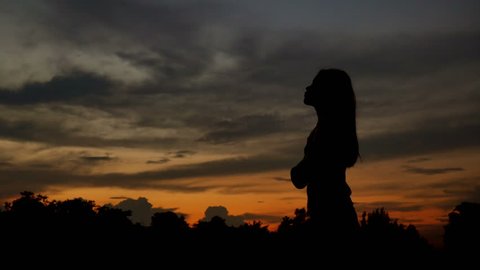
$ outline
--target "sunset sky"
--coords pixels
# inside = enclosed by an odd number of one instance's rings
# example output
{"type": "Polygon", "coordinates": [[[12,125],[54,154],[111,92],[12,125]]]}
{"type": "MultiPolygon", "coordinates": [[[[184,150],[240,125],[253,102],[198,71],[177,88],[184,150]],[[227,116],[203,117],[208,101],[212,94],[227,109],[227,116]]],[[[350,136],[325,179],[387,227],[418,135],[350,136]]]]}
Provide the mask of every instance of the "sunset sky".
{"type": "Polygon", "coordinates": [[[289,180],[289,169],[302,158],[306,138],[316,122],[315,111],[302,103],[305,89],[320,68],[333,67],[346,70],[351,76],[357,97],[357,113],[361,160],[347,175],[357,213],[383,206],[402,223],[413,223],[426,235],[437,235],[449,212],[461,201],[480,201],[480,1],[236,1],[84,0],[80,1],[0,0],[0,202],[11,200],[24,190],[40,192],[54,199],[81,197],[115,205],[125,200],[146,197],[155,209],[171,209],[186,214],[190,224],[199,221],[209,206],[225,206],[232,218],[248,220],[260,219],[274,228],[281,218],[306,204],[305,190],[296,190],[289,180]]]}

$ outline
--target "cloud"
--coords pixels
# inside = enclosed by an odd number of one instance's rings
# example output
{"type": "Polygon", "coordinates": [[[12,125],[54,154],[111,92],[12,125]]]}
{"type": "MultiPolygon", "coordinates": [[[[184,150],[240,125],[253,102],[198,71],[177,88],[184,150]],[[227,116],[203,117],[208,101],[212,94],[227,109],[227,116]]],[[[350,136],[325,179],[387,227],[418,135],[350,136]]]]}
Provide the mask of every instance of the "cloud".
{"type": "Polygon", "coordinates": [[[427,186],[428,188],[439,189],[445,194],[445,198],[448,198],[439,206],[445,209],[452,209],[455,205],[459,204],[464,201],[473,202],[480,202],[480,187],[479,182],[480,178],[475,176],[476,177],[467,177],[453,178],[447,179],[441,182],[435,183],[430,184],[432,185],[427,186]]]}
{"type": "Polygon", "coordinates": [[[160,159],[150,160],[146,161],[146,164],[164,164],[170,162],[172,158],[178,159],[179,158],[183,158],[196,154],[196,152],[195,151],[187,150],[177,150],[179,151],[169,152],[165,155],[169,157],[158,158],[160,159]]]}
{"type": "Polygon", "coordinates": [[[128,189],[151,189],[166,190],[176,192],[202,192],[219,187],[197,182],[191,183],[182,181],[176,182],[168,181],[161,173],[143,172],[136,174],[113,173],[103,174],[80,174],[67,168],[63,169],[50,166],[26,166],[15,166],[2,168],[0,176],[0,198],[8,198],[24,190],[27,190],[38,193],[47,191],[54,188],[94,187],[118,187],[128,189]]]}
{"type": "Polygon", "coordinates": [[[400,218],[399,221],[401,223],[407,223],[409,224],[414,223],[418,223],[423,221],[423,219],[417,218],[400,218]]]}
{"type": "MultiPolygon", "coordinates": [[[[471,89],[476,81],[467,70],[474,70],[479,63],[474,48],[478,47],[478,32],[425,34],[402,37],[390,36],[374,36],[370,42],[359,37],[349,36],[326,38],[331,34],[319,35],[311,30],[286,32],[269,41],[269,34],[262,28],[236,28],[226,37],[221,27],[216,28],[211,25],[227,18],[226,13],[230,4],[207,3],[210,9],[201,7],[197,13],[188,4],[129,2],[109,7],[119,12],[114,14],[107,12],[101,16],[97,13],[113,3],[108,1],[93,12],[82,13],[88,6],[60,3],[53,4],[48,8],[74,11],[68,23],[58,24],[57,18],[47,18],[52,23],[46,32],[57,30],[51,39],[73,38],[91,45],[86,49],[107,55],[111,53],[134,66],[151,70],[156,77],[139,85],[110,89],[120,84],[109,76],[100,74],[97,66],[55,74],[48,82],[26,83],[18,95],[7,94],[5,104],[60,101],[101,109],[120,119],[128,115],[133,117],[130,128],[136,134],[152,134],[140,128],[151,127],[158,128],[171,127],[179,137],[168,136],[168,140],[148,138],[106,140],[103,136],[78,136],[78,130],[65,130],[56,134],[48,128],[49,122],[42,121],[45,117],[31,116],[21,121],[9,121],[10,139],[52,142],[51,137],[60,138],[56,144],[102,146],[149,147],[171,143],[175,147],[210,144],[240,143],[253,140],[268,140],[268,135],[291,133],[298,135],[310,126],[298,124],[305,122],[305,112],[301,100],[303,88],[312,78],[321,62],[345,67],[355,80],[359,102],[359,118],[363,119],[358,128],[364,129],[361,123],[385,123],[379,135],[361,137],[365,157],[384,157],[462,147],[477,145],[478,122],[463,123],[458,119],[479,119],[473,114],[438,116],[436,123],[458,123],[458,127],[447,126],[446,135],[457,132],[456,136],[451,135],[443,146],[438,142],[408,146],[424,135],[415,131],[443,137],[439,126],[423,130],[422,119],[427,123],[443,104],[476,108],[479,100],[471,89]],[[212,47],[209,40],[221,42],[222,53],[238,61],[239,68],[231,72],[236,76],[215,76],[206,83],[197,81],[217,62],[218,47],[212,47]],[[107,92],[82,92],[74,87],[56,96],[59,81],[76,79],[81,83],[96,78],[104,79],[110,85],[107,92]],[[134,46],[134,50],[126,50],[124,46],[117,48],[113,42],[90,42],[92,36],[106,36],[142,42],[146,46],[134,46]],[[38,137],[15,134],[24,124],[33,127],[38,137]],[[121,15],[137,17],[142,10],[142,21],[126,25],[121,15]],[[156,31],[163,34],[151,36],[147,21],[154,25],[163,22],[156,31]],[[71,36],[71,30],[63,28],[65,24],[78,26],[78,34],[71,36]],[[174,27],[195,29],[175,36],[174,27]],[[410,112],[418,118],[413,123],[401,112],[410,112]],[[32,85],[46,93],[41,95],[31,94],[32,85]],[[204,26],[212,39],[204,39],[195,32],[203,34],[204,26]],[[452,93],[448,90],[455,85],[457,99],[452,102],[452,93]],[[397,130],[388,126],[397,123],[398,118],[404,119],[397,130]],[[443,65],[451,67],[446,76],[442,72],[443,65]],[[97,29],[111,33],[111,35],[99,35],[97,29]],[[182,12],[180,17],[170,15],[172,11],[182,12]],[[211,12],[219,12],[219,17],[210,18],[211,12]],[[178,21],[187,14],[193,16],[183,21],[178,21]],[[436,95],[429,95],[429,89],[436,89],[436,95]],[[399,84],[407,79],[409,88],[399,84]],[[88,21],[83,20],[84,14],[91,14],[88,21]],[[383,147],[387,140],[395,142],[383,147]],[[376,122],[379,115],[386,119],[376,122]],[[404,134],[413,135],[402,140],[404,134]],[[158,13],[166,16],[159,19],[158,13]],[[306,36],[310,42],[303,42],[306,36]],[[345,42],[345,39],[359,42],[345,42]]],[[[79,126],[87,120],[77,119],[79,126]]]]}
{"type": "Polygon", "coordinates": [[[478,183],[480,178],[476,176],[472,177],[455,177],[442,179],[442,181],[435,181],[419,185],[415,188],[415,192],[410,192],[404,196],[405,198],[416,199],[424,199],[425,203],[431,202],[432,206],[441,208],[445,210],[451,209],[456,205],[464,201],[480,201],[478,194],[479,187],[478,183]],[[441,201],[434,201],[439,199],[441,201]]]}
{"type": "Polygon", "coordinates": [[[164,208],[160,207],[154,208],[147,198],[143,197],[139,197],[138,199],[127,198],[113,206],[120,209],[132,211],[130,218],[134,223],[139,223],[145,226],[149,226],[151,223],[151,219],[152,215],[158,212],[175,211],[177,208],[164,208]]]}
{"type": "MultiPolygon", "coordinates": [[[[61,169],[3,164],[0,179],[0,193],[5,194],[29,188],[43,190],[51,186],[114,186],[126,188],[153,188],[189,192],[199,192],[215,188],[201,183],[187,184],[182,178],[236,175],[288,169],[297,162],[309,130],[315,126],[315,112],[302,104],[303,92],[319,68],[329,66],[343,68],[352,76],[358,100],[358,125],[362,158],[367,162],[399,157],[408,157],[480,146],[478,77],[480,37],[475,9],[466,3],[452,8],[436,4],[434,11],[425,5],[414,7],[428,12],[407,22],[393,7],[361,5],[368,10],[358,22],[346,12],[329,13],[314,3],[271,3],[259,5],[255,2],[217,1],[99,1],[87,0],[80,3],[73,1],[48,1],[40,5],[22,1],[10,1],[2,14],[0,54],[4,60],[0,65],[0,138],[28,144],[34,142],[50,147],[76,146],[97,148],[91,153],[103,153],[105,148],[120,147],[134,151],[138,148],[160,150],[165,156],[143,156],[147,164],[161,164],[173,159],[206,153],[230,157],[132,174],[114,173],[83,175],[61,169]],[[380,15],[392,24],[375,21],[380,15]],[[362,29],[361,36],[350,29],[362,29]]],[[[112,161],[106,156],[92,154],[83,161],[112,161]]],[[[332,3],[332,10],[345,10],[340,6],[332,3]]],[[[236,192],[253,188],[236,186],[236,192]]]]}
{"type": "Polygon", "coordinates": [[[471,191],[466,197],[464,200],[470,202],[480,203],[480,185],[475,185],[477,186],[473,186],[471,191]]]}
{"type": "Polygon", "coordinates": [[[110,161],[115,160],[118,158],[113,156],[112,156],[108,153],[104,154],[106,155],[86,155],[86,154],[79,157],[83,162],[92,163],[96,163],[110,161]]]}
{"type": "Polygon", "coordinates": [[[366,159],[373,160],[407,156],[447,151],[455,149],[480,146],[480,142],[477,135],[480,134],[480,122],[455,126],[451,126],[445,125],[445,122],[453,121],[453,119],[437,119],[432,121],[428,124],[423,122],[408,131],[392,132],[377,135],[359,139],[361,153],[366,159]]]}
{"type": "Polygon", "coordinates": [[[246,213],[239,215],[230,215],[226,207],[222,206],[209,206],[205,211],[205,216],[199,221],[209,221],[216,216],[220,217],[225,220],[227,225],[237,227],[245,224],[247,220],[253,221],[257,221],[261,220],[270,223],[276,223],[281,222],[282,216],[270,215],[266,214],[246,213]]]}
{"type": "MultiPolygon", "coordinates": [[[[229,182],[222,185],[217,188],[217,192],[231,195],[234,194],[250,194],[271,193],[275,193],[271,186],[267,185],[262,185],[257,182],[243,183],[233,184],[229,182]]],[[[248,180],[247,176],[245,180],[248,180]]]]}
{"type": "Polygon", "coordinates": [[[162,159],[154,160],[149,160],[145,162],[148,164],[164,164],[170,161],[170,159],[166,158],[160,158],[162,159]]]}
{"type": "Polygon", "coordinates": [[[453,172],[464,171],[464,169],[460,167],[455,167],[435,168],[428,168],[418,167],[408,166],[404,166],[404,171],[411,173],[427,175],[432,175],[443,174],[453,172]]]}
{"type": "Polygon", "coordinates": [[[267,155],[260,155],[232,158],[222,159],[185,165],[180,165],[159,171],[151,171],[137,174],[137,177],[141,178],[172,179],[195,177],[208,176],[239,175],[253,173],[285,168],[290,166],[294,163],[293,156],[283,155],[285,156],[267,155]]]}
{"type": "Polygon", "coordinates": [[[223,206],[209,206],[205,211],[205,217],[199,221],[210,221],[213,217],[217,216],[225,220],[225,222],[228,226],[232,226],[237,227],[243,225],[245,222],[243,217],[241,216],[229,215],[228,212],[227,208],[223,206]]]}
{"type": "Polygon", "coordinates": [[[157,129],[143,129],[134,127],[128,119],[118,118],[108,113],[92,109],[81,107],[60,106],[51,108],[51,107],[36,106],[32,107],[27,106],[17,109],[13,109],[5,108],[4,113],[0,118],[0,138],[21,142],[36,142],[54,146],[76,146],[101,147],[113,146],[151,148],[166,146],[176,142],[179,139],[169,135],[168,131],[157,129]]]}
{"type": "Polygon", "coordinates": [[[416,203],[401,202],[385,201],[376,201],[374,202],[370,202],[366,203],[360,202],[355,202],[355,207],[358,212],[369,211],[379,208],[385,208],[386,211],[412,212],[418,211],[422,209],[425,206],[419,205],[416,203]]]}
{"type": "Polygon", "coordinates": [[[9,167],[13,165],[11,162],[5,161],[0,161],[0,167],[9,167]]]}
{"type": "Polygon", "coordinates": [[[273,177],[273,179],[277,181],[290,182],[291,180],[290,178],[280,177],[273,177]]]}
{"type": "Polygon", "coordinates": [[[432,160],[432,158],[426,157],[418,157],[420,158],[416,158],[408,160],[407,163],[419,163],[432,160]]]}
{"type": "MultiPolygon", "coordinates": [[[[45,94],[28,97],[33,90],[19,90],[18,94],[6,96],[4,104],[34,104],[51,101],[72,103],[101,108],[119,122],[127,115],[134,118],[130,122],[112,126],[112,134],[117,130],[124,132],[123,126],[128,124],[132,138],[108,138],[103,134],[78,133],[84,123],[87,127],[90,120],[83,116],[76,118],[77,129],[63,129],[63,120],[47,121],[43,120],[64,113],[56,108],[49,113],[30,115],[14,121],[4,119],[0,134],[5,138],[24,141],[36,141],[57,145],[151,147],[169,145],[180,147],[185,144],[204,148],[203,144],[220,144],[253,140],[268,140],[267,135],[290,132],[296,136],[309,129],[310,125],[298,125],[305,122],[305,109],[301,103],[301,89],[315,72],[304,67],[293,68],[286,63],[277,63],[276,56],[280,60],[291,56],[283,51],[289,49],[287,34],[285,47],[272,47],[273,52],[265,55],[273,61],[266,64],[276,67],[268,72],[299,71],[298,75],[284,75],[264,81],[263,71],[258,70],[261,74],[244,74],[253,77],[247,81],[250,89],[246,89],[236,80],[244,80],[241,72],[238,77],[229,78],[230,82],[215,79],[214,83],[229,85],[230,92],[211,86],[191,86],[189,91],[184,91],[178,82],[168,94],[161,95],[153,89],[163,88],[163,81],[150,82],[151,91],[139,93],[145,85],[129,87],[130,91],[82,92],[75,87],[56,97],[53,93],[60,92],[58,85],[67,84],[68,80],[79,81],[78,85],[89,84],[82,81],[101,82],[102,76],[84,72],[58,76],[45,83],[27,84],[23,89],[41,89],[45,94]],[[178,137],[155,136],[146,127],[158,129],[168,127],[172,129],[171,134],[182,134],[178,137]],[[152,134],[151,138],[137,137],[140,135],[152,134]],[[209,106],[214,102],[225,106],[209,106]],[[296,86],[299,90],[291,91],[296,86]]],[[[387,104],[380,106],[359,106],[360,130],[363,123],[387,123],[379,128],[391,130],[368,136],[360,136],[363,156],[368,159],[393,157],[447,150],[478,145],[477,135],[479,131],[478,114],[473,111],[437,116],[438,110],[434,110],[452,98],[450,91],[438,86],[437,77],[450,78],[441,74],[431,73],[431,79],[419,82],[416,73],[409,77],[412,87],[406,89],[395,84],[399,75],[393,72],[382,77],[382,81],[392,78],[392,85],[372,85],[371,74],[359,73],[359,67],[351,72],[359,79],[358,95],[359,101],[370,100],[375,104],[387,104]],[[391,129],[388,123],[396,123],[401,112],[418,111],[421,105],[423,112],[414,114],[418,119],[405,119],[397,129],[391,129]],[[427,96],[425,89],[437,88],[436,96],[427,96]],[[385,117],[384,121],[375,121],[379,115],[385,117]],[[414,95],[425,95],[420,99],[413,99],[414,95]],[[468,122],[461,119],[473,119],[468,122]]],[[[468,73],[461,73],[462,67],[452,67],[466,83],[458,85],[457,90],[466,94],[450,103],[448,107],[464,105],[463,108],[475,108],[479,100],[467,85],[475,83],[468,73]]],[[[415,54],[415,43],[425,44],[431,36],[413,38],[408,41],[408,50],[415,54]]],[[[467,61],[475,61],[468,48],[458,48],[455,53],[468,55],[461,58],[467,61]]],[[[261,59],[252,58],[254,55],[247,55],[245,65],[256,65],[261,59]]],[[[309,54],[309,50],[299,52],[298,59],[306,58],[309,54]]],[[[255,47],[234,52],[243,55],[249,50],[260,49],[255,47]]],[[[380,47],[386,50],[393,44],[380,42],[380,47]]],[[[475,35],[463,39],[475,42],[475,35]]],[[[391,55],[398,61],[403,60],[395,54],[391,55]]],[[[442,49],[434,55],[442,53],[447,49],[442,49]]],[[[442,39],[450,40],[454,38],[447,36],[442,39]]],[[[113,85],[105,78],[107,86],[113,85]]],[[[447,85],[460,82],[450,81],[447,85]]],[[[379,70],[383,70],[383,66],[379,64],[379,70]]],[[[12,106],[11,110],[21,110],[12,106]]],[[[381,57],[372,55],[372,59],[381,57]]]]}
{"type": "Polygon", "coordinates": [[[173,158],[184,158],[188,156],[190,156],[196,154],[196,152],[195,151],[187,150],[178,150],[180,151],[173,152],[169,152],[168,155],[173,158]]]}
{"type": "Polygon", "coordinates": [[[251,137],[256,137],[256,138],[273,133],[282,131],[283,129],[282,121],[277,116],[271,115],[248,115],[235,119],[224,120],[214,124],[214,129],[203,136],[200,140],[215,144],[227,143],[239,140],[244,140],[251,137]]]}
{"type": "Polygon", "coordinates": [[[11,105],[23,105],[40,103],[61,102],[72,102],[76,100],[88,99],[93,97],[97,98],[108,95],[111,89],[112,84],[109,80],[94,74],[83,72],[75,72],[77,73],[66,74],[53,77],[50,81],[43,83],[30,83],[17,90],[10,90],[0,89],[0,103],[11,105]]]}
{"type": "Polygon", "coordinates": [[[266,214],[245,213],[244,213],[242,216],[244,219],[245,220],[256,220],[254,221],[262,220],[267,222],[268,223],[278,223],[282,220],[283,216],[270,215],[266,214]]]}

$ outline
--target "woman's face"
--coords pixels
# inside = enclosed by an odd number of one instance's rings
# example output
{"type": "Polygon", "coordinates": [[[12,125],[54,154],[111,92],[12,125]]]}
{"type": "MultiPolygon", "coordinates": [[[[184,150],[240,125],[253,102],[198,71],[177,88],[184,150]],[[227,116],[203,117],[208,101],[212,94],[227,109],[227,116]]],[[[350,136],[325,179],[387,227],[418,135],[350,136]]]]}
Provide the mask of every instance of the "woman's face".
{"type": "Polygon", "coordinates": [[[321,90],[320,87],[320,85],[317,79],[314,79],[312,83],[304,89],[306,89],[306,91],[304,95],[304,103],[305,105],[314,106],[318,105],[320,97],[319,94],[321,90]]]}

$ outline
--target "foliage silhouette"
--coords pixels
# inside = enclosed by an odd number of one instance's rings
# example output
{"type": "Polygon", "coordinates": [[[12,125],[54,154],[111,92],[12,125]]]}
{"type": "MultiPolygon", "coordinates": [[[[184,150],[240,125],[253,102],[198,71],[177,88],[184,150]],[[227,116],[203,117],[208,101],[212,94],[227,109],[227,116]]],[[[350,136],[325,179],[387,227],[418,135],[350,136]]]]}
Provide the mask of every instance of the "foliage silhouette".
{"type": "MultiPolygon", "coordinates": [[[[293,217],[284,217],[276,232],[269,231],[267,226],[258,221],[235,227],[228,226],[223,219],[217,216],[208,221],[200,221],[192,226],[187,223],[184,217],[172,212],[157,213],[152,216],[151,226],[134,225],[129,218],[131,212],[105,206],[98,206],[92,201],[79,198],[62,201],[49,201],[47,197],[29,192],[22,192],[19,198],[5,204],[4,210],[0,212],[0,231],[2,235],[3,257],[9,259],[9,255],[20,250],[24,256],[37,254],[50,258],[54,249],[56,256],[67,258],[81,258],[86,261],[92,258],[92,249],[101,250],[104,254],[102,258],[107,261],[114,255],[129,258],[142,258],[159,254],[172,258],[176,256],[203,259],[209,256],[236,261],[240,261],[237,266],[251,266],[253,262],[267,266],[308,266],[310,260],[297,258],[324,259],[331,259],[338,255],[354,258],[361,258],[374,255],[385,260],[399,259],[403,262],[418,260],[430,263],[447,258],[449,254],[462,254],[468,251],[473,252],[479,238],[479,204],[464,203],[456,207],[454,212],[449,215],[450,220],[445,229],[446,256],[437,257],[441,253],[430,246],[413,225],[406,226],[391,218],[383,208],[367,213],[363,212],[358,238],[351,238],[349,243],[342,242],[338,235],[332,234],[332,239],[318,238],[316,231],[323,229],[312,222],[305,209],[296,209],[293,217]],[[340,239],[341,246],[334,247],[331,241],[340,239]]],[[[318,234],[322,236],[332,233],[326,231],[318,234]]],[[[326,221],[332,217],[325,216],[326,221]]]]}
{"type": "Polygon", "coordinates": [[[453,211],[448,216],[449,220],[447,225],[445,227],[445,233],[444,238],[445,246],[449,252],[454,253],[456,256],[461,255],[472,255],[475,250],[471,248],[476,246],[476,252],[475,256],[478,256],[480,240],[480,203],[464,202],[455,207],[453,211]]]}
{"type": "Polygon", "coordinates": [[[421,237],[414,225],[410,225],[406,226],[398,223],[397,219],[391,219],[388,213],[384,208],[379,208],[369,213],[363,212],[362,216],[360,232],[365,241],[366,249],[379,253],[384,253],[387,251],[391,254],[393,252],[411,256],[428,254],[431,255],[432,250],[425,238],[421,237]]]}

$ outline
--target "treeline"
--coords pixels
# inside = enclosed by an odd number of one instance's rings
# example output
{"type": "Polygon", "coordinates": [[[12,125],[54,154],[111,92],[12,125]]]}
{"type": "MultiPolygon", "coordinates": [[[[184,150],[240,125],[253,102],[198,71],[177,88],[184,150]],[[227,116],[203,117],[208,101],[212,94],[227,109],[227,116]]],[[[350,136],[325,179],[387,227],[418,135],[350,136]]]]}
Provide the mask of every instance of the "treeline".
{"type": "MultiPolygon", "coordinates": [[[[420,260],[426,262],[438,261],[453,256],[464,256],[478,251],[480,226],[480,204],[470,203],[461,203],[449,216],[449,223],[445,227],[445,250],[434,250],[412,224],[406,226],[391,218],[384,209],[377,209],[369,213],[363,213],[359,232],[352,238],[346,240],[331,232],[318,231],[318,227],[312,226],[304,209],[296,209],[294,217],[285,217],[276,231],[272,232],[261,222],[246,223],[238,227],[227,226],[224,220],[219,217],[189,225],[183,216],[170,212],[155,213],[151,219],[151,227],[134,224],[129,218],[132,212],[106,206],[99,206],[92,201],[79,198],[62,201],[50,200],[45,196],[23,191],[20,197],[5,204],[4,210],[0,211],[0,226],[3,254],[7,258],[10,253],[20,252],[26,256],[34,254],[45,256],[56,254],[64,258],[83,258],[87,260],[103,254],[101,258],[108,261],[114,253],[117,259],[146,258],[160,255],[166,258],[178,257],[204,259],[226,259],[236,261],[239,265],[257,261],[265,263],[309,265],[309,260],[334,255],[339,255],[356,258],[374,256],[385,259],[420,260]]],[[[327,215],[324,222],[329,222],[327,215]]]]}

